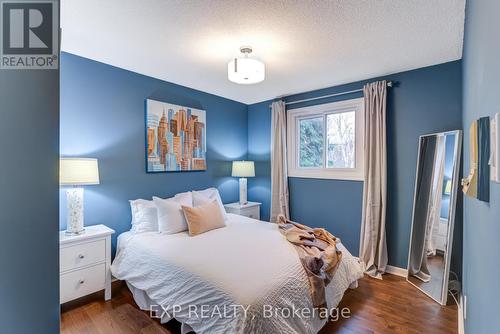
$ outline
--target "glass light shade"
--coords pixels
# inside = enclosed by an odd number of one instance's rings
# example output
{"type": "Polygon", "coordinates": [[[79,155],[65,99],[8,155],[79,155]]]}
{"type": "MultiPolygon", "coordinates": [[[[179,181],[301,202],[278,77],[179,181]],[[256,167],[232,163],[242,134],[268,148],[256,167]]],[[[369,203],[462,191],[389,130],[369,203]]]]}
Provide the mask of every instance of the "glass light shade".
{"type": "Polygon", "coordinates": [[[232,168],[232,176],[235,177],[243,177],[241,178],[250,177],[255,177],[255,171],[254,162],[252,161],[233,161],[232,168]]]}
{"type": "Polygon", "coordinates": [[[246,58],[235,58],[228,63],[228,79],[233,82],[240,84],[253,84],[261,82],[265,79],[265,64],[258,60],[244,57],[246,58]]]}
{"type": "Polygon", "coordinates": [[[60,158],[60,185],[70,185],[74,186],[85,185],[96,185],[100,183],[99,176],[98,163],[98,159],[82,158],[60,158]]]}

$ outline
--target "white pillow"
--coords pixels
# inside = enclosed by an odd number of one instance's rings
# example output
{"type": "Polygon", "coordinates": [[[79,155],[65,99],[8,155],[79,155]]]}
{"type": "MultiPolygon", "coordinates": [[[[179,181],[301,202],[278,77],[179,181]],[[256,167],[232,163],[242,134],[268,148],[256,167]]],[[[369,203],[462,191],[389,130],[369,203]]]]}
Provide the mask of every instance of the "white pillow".
{"type": "Polygon", "coordinates": [[[196,207],[203,205],[209,204],[215,200],[217,201],[223,217],[224,217],[224,220],[227,220],[226,212],[224,207],[219,193],[216,188],[210,188],[200,191],[193,191],[192,194],[193,202],[193,206],[196,207]]]}
{"type": "Polygon", "coordinates": [[[130,200],[131,211],[132,217],[132,226],[131,231],[136,233],[149,232],[153,232],[158,231],[158,226],[157,209],[153,201],[150,201],[142,199],[138,199],[136,200],[130,200]]]}
{"type": "Polygon", "coordinates": [[[189,192],[180,193],[176,194],[173,198],[182,205],[192,207],[193,205],[193,201],[192,192],[189,191],[189,192]]]}
{"type": "Polygon", "coordinates": [[[157,197],[153,197],[153,200],[156,206],[158,215],[158,229],[160,233],[169,234],[173,234],[181,232],[188,230],[188,226],[183,213],[182,209],[182,205],[191,207],[193,205],[186,205],[180,202],[177,198],[162,199],[157,197]]]}

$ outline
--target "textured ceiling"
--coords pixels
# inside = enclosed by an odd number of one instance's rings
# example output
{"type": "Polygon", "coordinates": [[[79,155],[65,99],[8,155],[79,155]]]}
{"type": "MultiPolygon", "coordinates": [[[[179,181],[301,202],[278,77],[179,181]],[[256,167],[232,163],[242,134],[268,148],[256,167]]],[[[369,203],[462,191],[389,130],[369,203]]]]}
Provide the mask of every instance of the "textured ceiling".
{"type": "Polygon", "coordinates": [[[246,103],[252,103],[291,94],[460,59],[462,54],[465,0],[385,0],[285,1],[201,0],[197,1],[137,0],[61,0],[62,50],[68,52],[143,74],[246,103]],[[237,56],[241,45],[250,45],[254,48],[253,56],[264,61],[267,67],[266,81],[255,85],[237,85],[227,80],[227,63],[232,57],[237,56]]]}

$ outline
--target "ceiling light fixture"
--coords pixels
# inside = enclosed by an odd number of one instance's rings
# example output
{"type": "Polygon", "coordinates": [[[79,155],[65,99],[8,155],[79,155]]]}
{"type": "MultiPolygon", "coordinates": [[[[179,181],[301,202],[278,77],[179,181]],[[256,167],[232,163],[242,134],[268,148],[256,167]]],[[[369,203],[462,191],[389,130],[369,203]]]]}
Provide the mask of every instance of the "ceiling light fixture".
{"type": "Polygon", "coordinates": [[[265,67],[264,63],[258,60],[249,58],[248,56],[252,51],[251,47],[246,46],[240,48],[241,53],[245,56],[239,58],[235,58],[228,63],[228,79],[233,82],[240,84],[253,84],[261,82],[265,79],[265,67]]]}

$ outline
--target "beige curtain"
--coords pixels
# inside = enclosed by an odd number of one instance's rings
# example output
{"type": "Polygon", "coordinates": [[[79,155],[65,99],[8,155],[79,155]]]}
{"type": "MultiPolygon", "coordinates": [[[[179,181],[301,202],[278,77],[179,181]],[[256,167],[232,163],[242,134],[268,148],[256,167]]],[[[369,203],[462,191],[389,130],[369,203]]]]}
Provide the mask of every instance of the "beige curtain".
{"type": "Polygon", "coordinates": [[[381,279],[386,269],[388,259],[387,255],[386,232],[385,226],[386,214],[387,173],[386,126],[386,102],[387,84],[385,80],[364,85],[365,122],[364,137],[364,157],[365,169],[364,174],[363,207],[359,257],[365,267],[365,273],[372,277],[381,279]]]}
{"type": "Polygon", "coordinates": [[[426,226],[427,224],[426,241],[425,239],[427,257],[436,255],[435,235],[438,233],[441,216],[442,193],[443,191],[444,175],[446,143],[446,137],[443,135],[437,135],[436,148],[434,160],[434,166],[432,178],[432,186],[429,198],[429,208],[426,226]]]}
{"type": "Polygon", "coordinates": [[[270,221],[276,223],[277,215],[282,214],[289,220],[289,197],[288,186],[287,163],[286,138],[287,134],[286,121],[286,107],[284,101],[277,101],[272,103],[271,110],[272,115],[271,130],[271,217],[270,221]]]}

